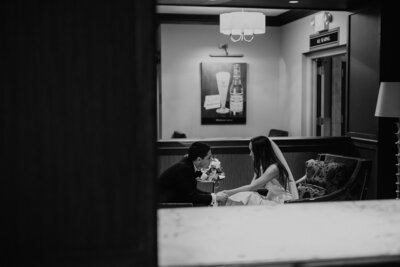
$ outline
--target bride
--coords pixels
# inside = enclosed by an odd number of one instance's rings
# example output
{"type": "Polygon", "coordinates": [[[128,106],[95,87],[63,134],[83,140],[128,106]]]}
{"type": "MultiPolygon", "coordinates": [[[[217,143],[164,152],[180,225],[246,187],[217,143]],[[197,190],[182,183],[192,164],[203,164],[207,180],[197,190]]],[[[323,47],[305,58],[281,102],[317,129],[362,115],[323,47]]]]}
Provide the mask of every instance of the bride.
{"type": "Polygon", "coordinates": [[[229,197],[226,203],[227,206],[232,205],[265,205],[278,203],[282,203],[286,200],[298,199],[298,191],[292,174],[289,167],[278,146],[271,140],[264,136],[259,136],[251,139],[249,145],[250,155],[253,160],[254,172],[253,178],[250,184],[233,189],[224,191],[229,197]],[[256,191],[261,188],[265,188],[269,191],[266,196],[259,195],[256,191]]]}

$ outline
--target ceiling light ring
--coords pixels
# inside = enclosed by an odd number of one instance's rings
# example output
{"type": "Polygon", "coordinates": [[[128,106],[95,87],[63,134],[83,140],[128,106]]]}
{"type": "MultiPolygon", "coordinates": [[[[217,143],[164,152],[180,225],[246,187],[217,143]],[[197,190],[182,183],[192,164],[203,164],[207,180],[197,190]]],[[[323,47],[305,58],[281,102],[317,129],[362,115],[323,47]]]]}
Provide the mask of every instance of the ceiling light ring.
{"type": "Polygon", "coordinates": [[[230,34],[230,39],[234,42],[242,41],[243,39],[243,35],[238,35],[234,34],[236,35],[230,34]],[[238,36],[238,38],[236,38],[233,36],[238,36]]]}
{"type": "Polygon", "coordinates": [[[254,34],[250,35],[242,35],[244,41],[249,42],[251,42],[254,38],[254,34]],[[250,36],[249,40],[248,38],[247,40],[246,36],[250,36]]]}

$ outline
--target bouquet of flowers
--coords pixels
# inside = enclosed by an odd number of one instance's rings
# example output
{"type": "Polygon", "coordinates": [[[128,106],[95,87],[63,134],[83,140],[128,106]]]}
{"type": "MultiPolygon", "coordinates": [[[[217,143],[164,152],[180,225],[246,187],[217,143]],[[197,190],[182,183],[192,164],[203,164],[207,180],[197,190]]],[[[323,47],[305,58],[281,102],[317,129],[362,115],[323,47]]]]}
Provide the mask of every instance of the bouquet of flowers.
{"type": "Polygon", "coordinates": [[[214,157],[211,161],[209,166],[208,168],[203,170],[202,173],[203,171],[202,177],[201,175],[200,180],[205,181],[210,181],[217,182],[225,178],[225,174],[222,167],[221,168],[221,163],[218,159],[214,157]]]}

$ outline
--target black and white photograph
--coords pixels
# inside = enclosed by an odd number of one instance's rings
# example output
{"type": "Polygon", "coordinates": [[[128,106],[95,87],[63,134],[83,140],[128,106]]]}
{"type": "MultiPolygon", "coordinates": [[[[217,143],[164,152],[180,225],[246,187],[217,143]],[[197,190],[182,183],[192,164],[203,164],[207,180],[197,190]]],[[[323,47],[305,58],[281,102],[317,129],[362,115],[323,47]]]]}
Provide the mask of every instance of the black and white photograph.
{"type": "Polygon", "coordinates": [[[247,77],[247,63],[201,63],[201,124],[246,124],[246,113],[247,77]]]}
{"type": "Polygon", "coordinates": [[[399,15],[396,1],[366,0],[133,0],[99,1],[72,0],[40,1],[4,0],[1,5],[1,62],[3,66],[0,82],[0,161],[1,219],[2,225],[0,267],[343,267],[399,267],[400,262],[400,47],[397,38],[399,15]]]}

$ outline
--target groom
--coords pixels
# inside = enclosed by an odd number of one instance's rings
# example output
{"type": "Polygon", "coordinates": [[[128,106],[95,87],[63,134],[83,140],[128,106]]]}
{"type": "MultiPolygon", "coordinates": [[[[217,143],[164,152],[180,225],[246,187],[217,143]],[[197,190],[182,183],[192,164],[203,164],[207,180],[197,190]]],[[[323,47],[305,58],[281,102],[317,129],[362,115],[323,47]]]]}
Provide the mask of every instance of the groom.
{"type": "Polygon", "coordinates": [[[181,161],[175,164],[164,171],[159,178],[159,203],[165,203],[169,202],[176,203],[191,203],[195,206],[207,206],[212,205],[218,202],[225,202],[228,196],[225,193],[219,192],[215,194],[201,191],[197,189],[197,183],[196,178],[201,176],[202,174],[200,170],[203,168],[207,168],[210,164],[212,155],[210,146],[200,142],[195,142],[189,147],[188,154],[181,161]]]}

